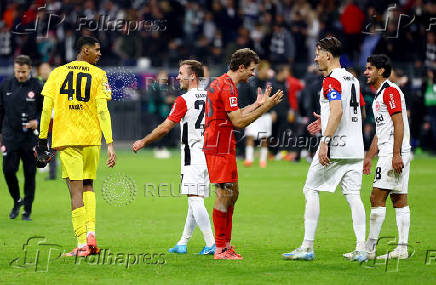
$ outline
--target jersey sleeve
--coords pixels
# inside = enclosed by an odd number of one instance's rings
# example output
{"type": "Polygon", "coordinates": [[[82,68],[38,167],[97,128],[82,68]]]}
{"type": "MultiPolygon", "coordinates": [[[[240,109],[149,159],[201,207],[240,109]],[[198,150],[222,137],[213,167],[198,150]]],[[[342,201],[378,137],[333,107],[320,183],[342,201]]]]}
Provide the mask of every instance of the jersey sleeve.
{"type": "Polygon", "coordinates": [[[185,115],[187,111],[187,107],[185,99],[181,96],[178,96],[175,101],[168,117],[168,119],[174,122],[175,123],[179,123],[181,120],[185,115]]]}
{"type": "Polygon", "coordinates": [[[325,77],[323,81],[323,93],[324,97],[330,101],[335,100],[341,100],[341,95],[342,91],[340,82],[336,79],[332,77],[325,77]]]}
{"type": "Polygon", "coordinates": [[[98,99],[106,99],[107,101],[111,100],[111,89],[108,83],[106,72],[103,72],[101,76],[101,79],[99,84],[97,87],[97,93],[95,98],[98,99]]]}
{"type": "Polygon", "coordinates": [[[58,90],[57,89],[57,82],[59,82],[57,69],[54,69],[50,74],[48,79],[45,83],[41,92],[41,95],[49,97],[53,99],[55,98],[55,95],[60,91],[58,90]]]}
{"type": "Polygon", "coordinates": [[[363,94],[360,92],[360,105],[361,107],[366,106],[366,104],[364,100],[363,94]]]}
{"type": "Polygon", "coordinates": [[[389,88],[386,88],[383,94],[383,101],[386,105],[389,113],[391,117],[394,114],[402,111],[401,102],[401,96],[398,90],[392,87],[387,87],[389,88]]]}
{"type": "Polygon", "coordinates": [[[222,89],[220,94],[222,100],[224,104],[224,108],[226,112],[230,112],[235,111],[239,109],[238,100],[238,96],[237,89],[231,84],[224,83],[224,85],[222,89]]]}

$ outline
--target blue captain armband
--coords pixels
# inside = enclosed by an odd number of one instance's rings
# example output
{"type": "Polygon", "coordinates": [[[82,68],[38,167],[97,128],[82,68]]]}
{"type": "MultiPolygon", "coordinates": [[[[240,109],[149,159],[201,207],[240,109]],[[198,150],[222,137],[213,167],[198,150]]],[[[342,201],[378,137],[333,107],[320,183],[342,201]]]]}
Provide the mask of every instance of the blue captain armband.
{"type": "Polygon", "coordinates": [[[337,100],[341,100],[341,93],[340,93],[334,89],[333,89],[328,92],[327,97],[329,101],[337,100]]]}

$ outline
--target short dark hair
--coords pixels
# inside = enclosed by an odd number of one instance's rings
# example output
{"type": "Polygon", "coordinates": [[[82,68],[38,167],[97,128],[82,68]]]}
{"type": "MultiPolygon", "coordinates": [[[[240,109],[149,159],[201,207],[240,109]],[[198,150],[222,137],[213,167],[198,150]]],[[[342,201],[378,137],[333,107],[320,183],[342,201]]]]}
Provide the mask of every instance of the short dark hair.
{"type": "Polygon", "coordinates": [[[246,68],[250,66],[251,62],[253,62],[256,64],[260,63],[259,62],[259,58],[257,54],[252,50],[248,48],[242,48],[244,49],[239,49],[235,52],[232,54],[230,62],[230,67],[229,65],[230,70],[234,71],[238,70],[238,69],[240,65],[244,65],[246,68]]]}
{"type": "Polygon", "coordinates": [[[26,55],[19,55],[14,59],[14,63],[18,64],[19,65],[27,65],[31,67],[32,65],[32,61],[30,57],[26,55]]]}
{"type": "Polygon", "coordinates": [[[342,52],[342,44],[336,37],[332,36],[328,36],[323,38],[318,41],[316,46],[320,49],[322,49],[331,53],[335,58],[340,57],[340,56],[342,52]]]}
{"type": "Polygon", "coordinates": [[[179,67],[183,66],[184,65],[188,65],[190,70],[195,74],[197,78],[199,78],[204,77],[204,73],[203,64],[200,62],[196,60],[184,60],[179,63],[179,67]]]}
{"type": "Polygon", "coordinates": [[[89,45],[93,46],[97,43],[99,43],[99,42],[96,38],[89,36],[84,36],[79,38],[76,44],[76,50],[79,54],[80,53],[82,49],[85,45],[89,45]]]}
{"type": "Polygon", "coordinates": [[[392,70],[392,66],[390,58],[387,55],[383,54],[376,54],[372,55],[367,58],[367,62],[379,69],[383,68],[384,70],[385,71],[381,74],[384,78],[388,78],[390,75],[392,70]]]}

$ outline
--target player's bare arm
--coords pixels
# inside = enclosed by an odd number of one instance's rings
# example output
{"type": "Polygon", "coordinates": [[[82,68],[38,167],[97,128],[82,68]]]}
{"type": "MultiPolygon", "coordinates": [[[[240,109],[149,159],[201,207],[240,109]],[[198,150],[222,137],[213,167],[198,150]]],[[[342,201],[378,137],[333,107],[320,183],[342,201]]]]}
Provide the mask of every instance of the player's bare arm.
{"type": "Polygon", "coordinates": [[[404,127],[402,115],[402,112],[398,112],[394,114],[391,117],[393,123],[394,131],[394,142],[393,151],[392,166],[395,172],[399,174],[401,173],[403,168],[404,168],[404,164],[403,160],[401,156],[401,148],[403,140],[404,134],[404,127]]]}
{"type": "Polygon", "coordinates": [[[242,115],[244,115],[248,114],[252,112],[262,105],[265,101],[265,98],[270,96],[272,90],[272,86],[268,86],[263,94],[261,91],[261,90],[260,86],[257,91],[258,91],[257,98],[255,102],[254,103],[243,108],[241,110],[242,115]]]}
{"type": "Polygon", "coordinates": [[[109,168],[113,168],[116,163],[116,156],[115,149],[113,144],[111,124],[110,114],[107,105],[107,100],[99,97],[96,101],[98,116],[99,123],[107,144],[107,159],[106,164],[109,168]]]}
{"type": "Polygon", "coordinates": [[[265,97],[265,102],[259,107],[253,111],[247,114],[243,114],[242,110],[240,109],[236,111],[229,112],[227,113],[234,127],[241,129],[246,127],[258,118],[269,110],[274,106],[281,102],[283,98],[283,92],[284,91],[280,90],[272,96],[265,97]]]}
{"type": "MultiPolygon", "coordinates": [[[[341,100],[333,100],[329,102],[330,110],[330,114],[325,132],[323,134],[324,137],[330,137],[330,138],[334,135],[342,117],[342,105],[341,100]]],[[[327,154],[328,154],[328,144],[321,140],[320,145],[319,152],[318,154],[320,163],[324,166],[331,162],[330,161],[330,160],[327,154]]]]}
{"type": "Polygon", "coordinates": [[[378,139],[377,135],[374,135],[371,145],[365,156],[364,162],[363,173],[367,175],[369,175],[371,170],[372,159],[377,155],[378,151],[378,139]]]}
{"type": "Polygon", "coordinates": [[[168,119],[167,119],[157,127],[149,134],[142,139],[140,140],[135,141],[132,146],[132,149],[135,153],[149,144],[165,136],[176,125],[176,123],[168,119]]]}

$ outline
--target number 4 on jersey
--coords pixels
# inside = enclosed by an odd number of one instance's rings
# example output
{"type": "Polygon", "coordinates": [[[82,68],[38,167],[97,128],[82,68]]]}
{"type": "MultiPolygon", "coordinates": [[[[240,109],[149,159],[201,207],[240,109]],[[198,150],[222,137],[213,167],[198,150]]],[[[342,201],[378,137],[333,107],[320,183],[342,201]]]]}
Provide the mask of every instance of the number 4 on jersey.
{"type": "Polygon", "coordinates": [[[87,102],[90,100],[90,96],[91,82],[92,78],[91,74],[81,72],[77,73],[76,84],[76,89],[73,88],[73,80],[74,72],[70,71],[67,75],[64,82],[62,84],[60,90],[60,94],[64,94],[68,95],[68,99],[69,101],[73,100],[73,95],[76,94],[76,100],[78,101],[87,102]],[[81,94],[82,88],[82,79],[86,78],[85,91],[85,95],[83,98],[81,94]]]}

